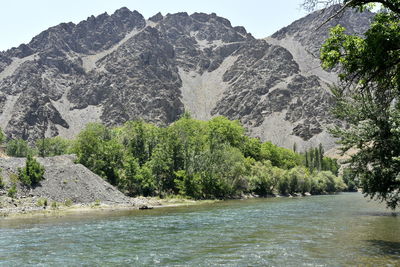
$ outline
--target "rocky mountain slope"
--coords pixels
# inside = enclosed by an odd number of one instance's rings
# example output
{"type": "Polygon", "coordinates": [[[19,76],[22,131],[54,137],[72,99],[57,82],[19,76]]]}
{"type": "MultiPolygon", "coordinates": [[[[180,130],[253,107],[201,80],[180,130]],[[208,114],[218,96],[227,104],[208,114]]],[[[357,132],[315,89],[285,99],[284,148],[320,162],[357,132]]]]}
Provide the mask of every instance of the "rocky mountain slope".
{"type": "Polygon", "coordinates": [[[315,32],[315,30],[334,10],[313,13],[284,28],[265,40],[256,39],[242,27],[233,27],[229,21],[214,14],[195,13],[191,15],[180,13],[163,15],[159,13],[147,20],[139,13],[123,7],[111,15],[105,13],[78,23],[62,23],[39,34],[29,43],[0,53],[0,126],[9,137],[33,140],[42,136],[54,136],[73,137],[89,122],[103,122],[109,125],[118,125],[128,120],[141,119],[161,125],[166,125],[176,120],[186,109],[197,119],[208,119],[213,116],[224,115],[231,119],[239,119],[248,129],[250,134],[286,147],[291,147],[295,141],[300,150],[321,143],[327,148],[334,146],[333,139],[326,133],[326,127],[335,122],[328,113],[332,102],[326,83],[335,80],[335,74],[322,71],[313,55],[326,37],[328,27],[341,22],[352,32],[362,33],[369,24],[371,13],[361,14],[350,11],[315,32]]]}

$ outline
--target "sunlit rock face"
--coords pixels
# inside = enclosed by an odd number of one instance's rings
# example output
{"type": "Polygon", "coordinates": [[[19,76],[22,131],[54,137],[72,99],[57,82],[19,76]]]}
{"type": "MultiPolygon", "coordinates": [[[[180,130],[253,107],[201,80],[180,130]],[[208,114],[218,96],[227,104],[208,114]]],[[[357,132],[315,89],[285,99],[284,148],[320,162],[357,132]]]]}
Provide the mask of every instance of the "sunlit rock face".
{"type": "Polygon", "coordinates": [[[323,71],[319,66],[318,49],[327,36],[329,27],[341,23],[352,33],[362,33],[368,27],[372,14],[349,11],[315,31],[318,26],[335,11],[334,7],[323,12],[315,12],[297,21],[265,39],[256,39],[242,27],[233,27],[228,20],[213,14],[195,13],[191,15],[180,13],[163,15],[159,13],[146,20],[140,13],[122,7],[111,15],[105,13],[96,17],[92,16],[78,24],[64,23],[50,28],[33,38],[31,42],[0,53],[0,126],[9,137],[26,139],[32,141],[40,137],[60,136],[72,138],[89,122],[102,122],[108,125],[119,125],[128,120],[142,119],[160,125],[167,125],[178,119],[187,110],[195,118],[206,120],[219,115],[240,120],[247,129],[249,134],[282,146],[292,147],[295,142],[300,150],[321,143],[327,148],[334,147],[334,140],[327,132],[327,127],[338,122],[328,112],[333,103],[327,84],[336,81],[336,73],[323,71]]]}

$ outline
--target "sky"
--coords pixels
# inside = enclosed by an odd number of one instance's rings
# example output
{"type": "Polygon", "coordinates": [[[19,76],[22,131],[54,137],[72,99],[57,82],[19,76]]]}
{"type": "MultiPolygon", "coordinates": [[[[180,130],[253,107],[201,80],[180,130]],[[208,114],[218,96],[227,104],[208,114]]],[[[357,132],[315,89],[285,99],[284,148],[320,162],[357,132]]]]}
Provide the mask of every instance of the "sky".
{"type": "Polygon", "coordinates": [[[50,27],[63,22],[70,22],[77,23],[92,15],[98,15],[106,12],[111,15],[115,10],[125,6],[132,10],[136,10],[143,15],[146,19],[159,12],[163,14],[181,12],[185,11],[190,14],[195,12],[214,13],[231,21],[232,26],[244,26],[248,32],[252,33],[254,37],[259,38],[267,37],[276,31],[307,14],[300,6],[303,0],[43,0],[0,0],[1,6],[0,25],[0,51],[15,47],[23,43],[27,43],[36,35],[50,27]]]}

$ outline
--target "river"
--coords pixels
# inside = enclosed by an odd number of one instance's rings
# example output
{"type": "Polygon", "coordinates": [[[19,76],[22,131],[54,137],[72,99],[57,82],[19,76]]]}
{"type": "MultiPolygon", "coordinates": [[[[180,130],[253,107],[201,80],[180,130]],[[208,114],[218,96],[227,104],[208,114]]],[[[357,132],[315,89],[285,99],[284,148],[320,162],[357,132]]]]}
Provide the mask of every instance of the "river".
{"type": "Polygon", "coordinates": [[[85,265],[111,266],[115,265],[148,266],[303,266],[336,266],[353,265],[400,266],[400,213],[393,213],[382,204],[369,201],[357,193],[344,193],[344,194],[298,198],[281,198],[222,201],[217,203],[175,208],[165,208],[141,211],[124,211],[104,212],[75,215],[58,218],[11,219],[0,219],[0,266],[52,265],[67,266],[85,265]]]}

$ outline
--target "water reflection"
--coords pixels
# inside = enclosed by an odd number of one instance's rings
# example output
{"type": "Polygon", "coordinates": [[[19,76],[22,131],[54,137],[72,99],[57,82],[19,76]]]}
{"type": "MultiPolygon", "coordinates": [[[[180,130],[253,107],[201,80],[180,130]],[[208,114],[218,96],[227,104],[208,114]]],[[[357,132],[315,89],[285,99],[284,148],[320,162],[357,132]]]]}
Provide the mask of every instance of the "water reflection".
{"type": "Polygon", "coordinates": [[[382,254],[386,254],[391,255],[398,256],[398,257],[400,261],[400,242],[395,241],[377,240],[367,240],[366,243],[367,241],[370,245],[371,246],[378,248],[377,251],[378,252],[382,254]]]}

